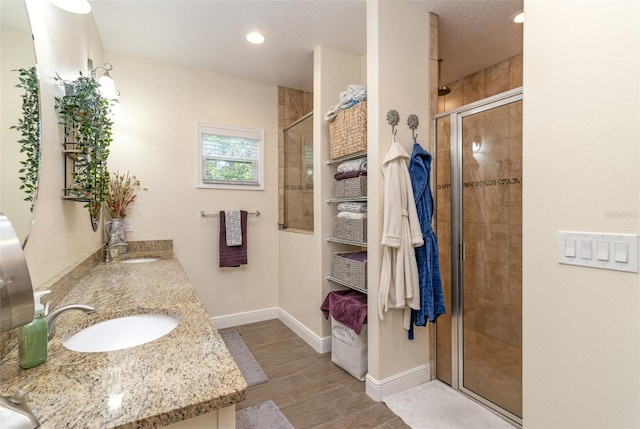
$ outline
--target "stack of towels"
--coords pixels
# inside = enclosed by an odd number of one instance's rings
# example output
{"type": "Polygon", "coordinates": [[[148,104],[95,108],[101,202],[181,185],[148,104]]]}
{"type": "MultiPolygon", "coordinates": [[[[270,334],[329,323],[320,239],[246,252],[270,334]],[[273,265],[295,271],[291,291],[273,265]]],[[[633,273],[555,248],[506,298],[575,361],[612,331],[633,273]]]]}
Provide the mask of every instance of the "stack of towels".
{"type": "MultiPolygon", "coordinates": [[[[367,157],[346,161],[338,165],[337,172],[334,177],[337,180],[343,180],[367,175],[367,157]]],[[[364,202],[343,202],[338,205],[338,218],[361,219],[365,219],[367,216],[367,204],[364,202]]]]}
{"type": "Polygon", "coordinates": [[[332,107],[325,116],[325,120],[328,122],[332,122],[334,120],[338,113],[351,107],[361,101],[367,101],[367,93],[366,86],[354,84],[350,84],[344,92],[340,93],[339,98],[339,103],[332,107]]]}

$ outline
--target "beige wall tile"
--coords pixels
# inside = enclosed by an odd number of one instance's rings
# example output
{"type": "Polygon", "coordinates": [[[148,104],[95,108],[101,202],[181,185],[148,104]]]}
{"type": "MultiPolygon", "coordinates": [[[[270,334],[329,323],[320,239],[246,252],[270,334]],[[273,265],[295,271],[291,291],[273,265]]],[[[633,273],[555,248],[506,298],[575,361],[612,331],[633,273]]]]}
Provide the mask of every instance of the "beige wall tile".
{"type": "Polygon", "coordinates": [[[509,185],[510,203],[510,212],[509,223],[512,225],[522,225],[522,183],[518,184],[513,184],[509,185]]]}
{"type": "Polygon", "coordinates": [[[523,55],[522,54],[515,56],[510,59],[510,77],[509,75],[510,83],[510,89],[516,88],[523,85],[523,55]]]}
{"type": "Polygon", "coordinates": [[[463,78],[463,104],[468,104],[485,98],[485,70],[482,70],[463,78]]]}
{"type": "Polygon", "coordinates": [[[285,103],[285,88],[280,86],[278,86],[278,105],[284,105],[285,103]]]}
{"type": "Polygon", "coordinates": [[[285,91],[285,121],[290,124],[301,117],[304,106],[303,96],[302,91],[286,88],[285,91]]]}
{"type": "Polygon", "coordinates": [[[522,111],[523,105],[522,101],[518,101],[520,102],[513,103],[509,105],[509,137],[513,137],[522,136],[522,111]]]}
{"type": "Polygon", "coordinates": [[[302,116],[312,111],[313,111],[313,93],[309,92],[303,92],[303,112],[302,116]]]}
{"type": "Polygon", "coordinates": [[[489,97],[506,91],[510,89],[510,60],[507,60],[485,69],[485,97],[489,97]]]}
{"type": "Polygon", "coordinates": [[[507,105],[486,111],[484,114],[484,138],[491,141],[506,139],[509,137],[510,114],[510,107],[507,105]]]}
{"type": "Polygon", "coordinates": [[[485,222],[493,224],[503,224],[508,225],[510,218],[510,198],[509,187],[505,185],[499,185],[497,186],[486,186],[484,190],[485,199],[484,204],[485,222]]]}
{"type": "Polygon", "coordinates": [[[515,137],[510,139],[509,140],[509,176],[512,178],[518,177],[522,177],[522,137],[515,137]]]}
{"type": "Polygon", "coordinates": [[[494,303],[505,305],[509,304],[509,264],[504,261],[498,260],[494,258],[488,258],[486,262],[486,282],[484,290],[483,298],[494,303]]]}
{"type": "Polygon", "coordinates": [[[463,200],[464,210],[463,214],[464,222],[474,222],[483,223],[485,220],[484,187],[465,187],[463,191],[463,200]]]}
{"type": "Polygon", "coordinates": [[[509,225],[501,224],[485,224],[485,246],[486,254],[493,258],[503,261],[508,261],[509,255],[509,225]]]}
{"type": "Polygon", "coordinates": [[[438,222],[437,227],[437,232],[439,252],[442,255],[447,257],[451,255],[451,233],[450,235],[451,224],[448,222],[438,222]]]}
{"type": "Polygon", "coordinates": [[[463,79],[461,79],[447,85],[451,89],[450,93],[442,97],[444,100],[444,111],[451,110],[460,107],[464,105],[464,83],[463,79]]]}
{"type": "Polygon", "coordinates": [[[484,157],[485,179],[488,180],[509,178],[510,160],[509,146],[510,140],[508,139],[494,140],[488,138],[483,142],[479,153],[484,157]]]}

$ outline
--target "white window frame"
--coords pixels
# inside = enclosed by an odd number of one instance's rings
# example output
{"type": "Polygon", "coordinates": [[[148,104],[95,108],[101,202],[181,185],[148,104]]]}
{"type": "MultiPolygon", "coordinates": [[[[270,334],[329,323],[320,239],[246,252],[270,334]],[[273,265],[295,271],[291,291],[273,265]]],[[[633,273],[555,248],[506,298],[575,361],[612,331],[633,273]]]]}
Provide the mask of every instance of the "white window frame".
{"type": "Polygon", "coordinates": [[[198,124],[198,169],[197,188],[212,189],[258,190],[264,190],[264,130],[252,128],[232,126],[199,121],[198,124]],[[228,182],[212,183],[204,181],[203,160],[203,134],[218,134],[235,137],[255,139],[260,141],[259,145],[258,166],[258,184],[252,184],[228,182]]]}

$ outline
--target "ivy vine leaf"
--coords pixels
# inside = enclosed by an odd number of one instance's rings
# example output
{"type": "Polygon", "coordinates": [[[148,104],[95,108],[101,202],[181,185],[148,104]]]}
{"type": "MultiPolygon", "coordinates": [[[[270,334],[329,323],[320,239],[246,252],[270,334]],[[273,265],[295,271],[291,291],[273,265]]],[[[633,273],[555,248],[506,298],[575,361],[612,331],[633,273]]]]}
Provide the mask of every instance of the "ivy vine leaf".
{"type": "Polygon", "coordinates": [[[40,114],[39,110],[40,102],[40,97],[36,69],[35,67],[16,69],[19,74],[17,88],[23,89],[25,93],[21,96],[22,102],[22,118],[18,119],[18,124],[10,127],[10,129],[15,129],[21,134],[21,138],[17,141],[20,146],[19,152],[27,155],[25,159],[19,163],[24,167],[19,170],[19,174],[26,173],[19,177],[21,184],[19,189],[25,192],[26,195],[24,201],[30,202],[30,211],[33,212],[36,196],[39,173],[41,145],[40,132],[40,114]]]}

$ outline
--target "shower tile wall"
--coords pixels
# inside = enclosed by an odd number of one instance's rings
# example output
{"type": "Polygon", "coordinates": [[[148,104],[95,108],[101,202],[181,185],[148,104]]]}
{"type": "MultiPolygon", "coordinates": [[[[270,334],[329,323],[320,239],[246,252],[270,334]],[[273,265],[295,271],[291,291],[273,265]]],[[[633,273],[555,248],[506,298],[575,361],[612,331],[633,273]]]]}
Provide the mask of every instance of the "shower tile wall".
{"type": "MultiPolygon", "coordinates": [[[[521,386],[522,226],[522,101],[464,118],[463,126],[463,227],[466,250],[464,269],[465,386],[479,393],[499,391],[497,404],[521,416],[521,386]],[[473,141],[482,142],[482,146],[474,152],[473,141]],[[492,356],[485,356],[488,350],[492,350],[492,356]]],[[[450,121],[448,116],[437,120],[437,230],[447,309],[451,309],[451,239],[450,121]]],[[[522,85],[522,56],[517,56],[449,84],[452,93],[437,100],[440,113],[522,85]]],[[[437,338],[437,377],[451,384],[451,338],[440,334],[437,338]]],[[[452,332],[450,313],[438,319],[438,333],[452,332]]]]}
{"type": "MultiPolygon", "coordinates": [[[[283,87],[278,87],[278,126],[279,182],[278,184],[279,210],[278,222],[284,223],[285,215],[285,205],[284,201],[285,193],[285,150],[283,136],[283,130],[301,117],[313,110],[313,94],[309,92],[283,87]]],[[[294,213],[298,213],[301,220],[306,207],[313,207],[313,193],[300,190],[288,190],[290,214],[297,215],[294,213]]],[[[313,229],[312,219],[311,224],[308,229],[313,229]]]]}
{"type": "Polygon", "coordinates": [[[438,97],[438,113],[440,113],[460,107],[466,104],[486,98],[514,88],[522,86],[522,55],[517,55],[497,64],[462,78],[454,82],[448,83],[447,86],[451,88],[451,92],[447,96],[438,97]]]}

